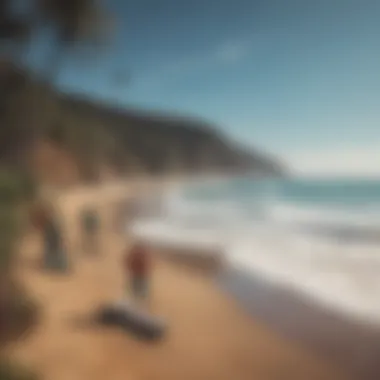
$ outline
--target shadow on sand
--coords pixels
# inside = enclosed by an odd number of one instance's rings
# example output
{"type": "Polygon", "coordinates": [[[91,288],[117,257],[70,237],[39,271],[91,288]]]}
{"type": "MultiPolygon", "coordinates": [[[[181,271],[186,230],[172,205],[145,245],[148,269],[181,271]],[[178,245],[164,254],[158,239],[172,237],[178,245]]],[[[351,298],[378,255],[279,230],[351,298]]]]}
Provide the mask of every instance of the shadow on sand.
{"type": "Polygon", "coordinates": [[[140,318],[134,314],[122,311],[110,306],[102,306],[96,310],[93,314],[85,316],[78,316],[70,320],[70,324],[75,328],[84,329],[115,328],[131,335],[136,339],[148,342],[155,342],[162,341],[167,332],[164,324],[157,321],[148,321],[144,318],[140,318]]]}

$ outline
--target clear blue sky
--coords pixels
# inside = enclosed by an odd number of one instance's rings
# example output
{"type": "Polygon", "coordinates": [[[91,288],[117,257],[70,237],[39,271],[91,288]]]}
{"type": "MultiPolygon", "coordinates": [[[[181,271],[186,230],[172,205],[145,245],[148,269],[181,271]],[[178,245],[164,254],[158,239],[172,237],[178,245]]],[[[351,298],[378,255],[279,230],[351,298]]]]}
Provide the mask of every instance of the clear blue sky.
{"type": "Polygon", "coordinates": [[[328,170],[332,159],[336,159],[337,172],[344,167],[350,168],[350,159],[355,159],[357,171],[380,169],[380,109],[380,1],[373,0],[158,0],[108,0],[109,7],[116,12],[119,22],[115,39],[103,54],[95,55],[89,62],[67,61],[60,77],[61,86],[70,91],[90,93],[97,97],[118,99],[121,103],[162,110],[172,110],[206,118],[238,139],[280,155],[289,161],[305,165],[304,170],[315,167],[318,159],[328,170]],[[115,74],[119,72],[130,74],[131,82],[115,86],[115,74]]]}

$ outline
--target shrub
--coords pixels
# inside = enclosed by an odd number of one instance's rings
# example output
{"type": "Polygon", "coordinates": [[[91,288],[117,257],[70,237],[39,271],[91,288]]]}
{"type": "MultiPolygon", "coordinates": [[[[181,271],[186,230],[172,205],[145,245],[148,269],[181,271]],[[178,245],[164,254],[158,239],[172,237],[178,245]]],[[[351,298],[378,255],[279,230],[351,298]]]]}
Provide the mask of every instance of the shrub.
{"type": "Polygon", "coordinates": [[[15,282],[10,281],[9,289],[7,298],[4,300],[2,318],[2,326],[0,326],[0,341],[4,344],[11,340],[15,340],[25,338],[37,321],[39,314],[39,309],[35,302],[28,296],[24,289],[15,282]]]}
{"type": "MultiPolygon", "coordinates": [[[[32,199],[34,194],[33,180],[22,171],[9,168],[3,169],[0,172],[0,345],[3,345],[12,340],[23,338],[29,332],[36,321],[38,316],[38,308],[27,295],[23,288],[18,283],[13,280],[12,260],[13,260],[17,242],[22,230],[22,214],[21,209],[24,202],[32,199]]],[[[35,375],[28,372],[19,366],[0,357],[0,380],[36,380],[35,375]]]]}
{"type": "Polygon", "coordinates": [[[37,380],[37,376],[18,364],[17,364],[5,359],[0,359],[0,380],[37,380]]]}

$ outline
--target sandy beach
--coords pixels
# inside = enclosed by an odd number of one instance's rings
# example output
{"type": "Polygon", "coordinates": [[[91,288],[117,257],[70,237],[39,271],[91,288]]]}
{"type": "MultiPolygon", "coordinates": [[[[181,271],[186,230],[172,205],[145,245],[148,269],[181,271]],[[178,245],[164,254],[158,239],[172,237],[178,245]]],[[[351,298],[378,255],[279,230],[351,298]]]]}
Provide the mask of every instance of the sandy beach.
{"type": "Polygon", "coordinates": [[[330,360],[350,374],[351,378],[361,380],[375,380],[380,379],[380,368],[378,357],[380,350],[380,328],[355,319],[335,310],[329,309],[317,302],[293,290],[282,288],[274,284],[236,269],[229,269],[220,275],[219,282],[221,286],[236,297],[252,317],[265,323],[283,336],[294,341],[311,350],[317,354],[330,360]]]}
{"type": "Polygon", "coordinates": [[[120,330],[96,326],[87,322],[97,308],[103,304],[118,299],[122,294],[124,285],[120,265],[121,253],[128,239],[114,230],[114,203],[133,195],[125,185],[101,186],[68,192],[56,198],[64,222],[72,269],[70,274],[60,275],[43,272],[38,265],[41,250],[38,238],[34,236],[27,239],[21,252],[19,266],[19,276],[44,309],[40,323],[26,339],[12,345],[9,349],[10,354],[32,367],[48,380],[80,380],[91,379],[130,380],[175,380],[179,379],[220,380],[314,380],[330,380],[349,379],[335,364],[307,349],[296,341],[279,334],[261,319],[253,318],[209,276],[158,258],[154,275],[154,287],[153,302],[154,312],[165,317],[169,322],[169,332],[162,342],[148,343],[120,330]],[[78,232],[77,213],[87,202],[96,205],[102,218],[102,232],[99,256],[91,256],[82,251],[78,232]]]}

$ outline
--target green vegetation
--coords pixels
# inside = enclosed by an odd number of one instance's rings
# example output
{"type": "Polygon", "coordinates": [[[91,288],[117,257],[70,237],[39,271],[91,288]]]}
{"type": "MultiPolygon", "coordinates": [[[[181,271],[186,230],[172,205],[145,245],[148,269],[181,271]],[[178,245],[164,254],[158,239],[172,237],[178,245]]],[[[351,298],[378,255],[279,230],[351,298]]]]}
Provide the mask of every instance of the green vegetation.
{"type": "Polygon", "coordinates": [[[22,367],[19,365],[5,359],[0,360],[0,380],[37,380],[38,378],[35,374],[22,367]]]}
{"type": "MultiPolygon", "coordinates": [[[[13,12],[12,7],[14,0],[0,0],[0,47],[4,47],[9,55],[0,62],[0,251],[0,349],[10,341],[23,338],[37,320],[38,310],[25,291],[16,280],[14,274],[15,257],[26,220],[28,206],[36,193],[30,169],[30,154],[38,140],[46,137],[67,142],[73,140],[71,128],[61,126],[66,116],[60,110],[51,86],[60,71],[62,58],[68,53],[72,53],[77,44],[96,45],[100,37],[105,35],[106,20],[105,13],[95,0],[31,0],[24,3],[31,6],[29,12],[20,16],[13,12]],[[46,65],[43,78],[36,79],[26,68],[22,69],[25,55],[31,47],[35,35],[39,28],[44,28],[45,32],[50,28],[51,35],[57,38],[52,42],[50,55],[45,58],[46,65]]],[[[31,380],[37,378],[16,364],[10,362],[0,354],[0,380],[31,380]]]]}
{"type": "MultiPolygon", "coordinates": [[[[0,345],[3,346],[11,340],[20,339],[24,337],[31,329],[37,320],[38,310],[36,306],[28,296],[24,289],[20,286],[14,278],[13,271],[14,260],[17,248],[17,243],[22,232],[22,228],[26,216],[25,207],[33,197],[34,191],[34,187],[29,178],[19,170],[9,168],[0,170],[0,311],[1,315],[0,336],[0,345]]],[[[11,364],[0,356],[0,379],[28,380],[33,379],[32,375],[21,369],[15,364],[11,364]]]]}
{"type": "Polygon", "coordinates": [[[31,180],[27,177],[19,170],[8,168],[0,170],[0,262],[1,264],[0,269],[2,273],[9,272],[12,268],[12,258],[16,247],[16,243],[20,236],[25,218],[25,206],[33,197],[35,191],[35,187],[31,180]]]}

